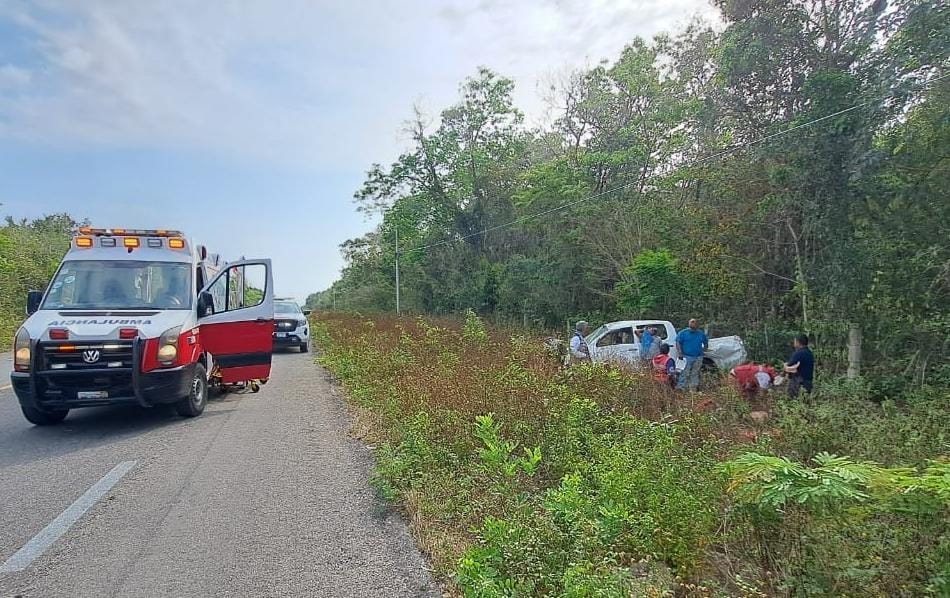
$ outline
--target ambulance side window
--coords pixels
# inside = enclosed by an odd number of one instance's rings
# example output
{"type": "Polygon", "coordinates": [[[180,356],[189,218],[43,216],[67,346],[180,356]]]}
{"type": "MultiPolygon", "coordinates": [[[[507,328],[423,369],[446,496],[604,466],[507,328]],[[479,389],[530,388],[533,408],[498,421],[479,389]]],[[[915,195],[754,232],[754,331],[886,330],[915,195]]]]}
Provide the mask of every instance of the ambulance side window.
{"type": "Polygon", "coordinates": [[[242,303],[244,307],[254,307],[261,304],[264,298],[266,283],[266,268],[262,265],[254,264],[242,267],[242,280],[243,284],[242,303]]]}
{"type": "Polygon", "coordinates": [[[233,266],[219,276],[207,290],[211,294],[215,313],[236,310],[259,305],[263,303],[266,271],[264,265],[255,265],[246,266],[233,266]]]}
{"type": "Polygon", "coordinates": [[[213,301],[213,309],[214,313],[219,313],[227,311],[227,288],[228,276],[219,276],[215,281],[208,289],[213,301]]]}

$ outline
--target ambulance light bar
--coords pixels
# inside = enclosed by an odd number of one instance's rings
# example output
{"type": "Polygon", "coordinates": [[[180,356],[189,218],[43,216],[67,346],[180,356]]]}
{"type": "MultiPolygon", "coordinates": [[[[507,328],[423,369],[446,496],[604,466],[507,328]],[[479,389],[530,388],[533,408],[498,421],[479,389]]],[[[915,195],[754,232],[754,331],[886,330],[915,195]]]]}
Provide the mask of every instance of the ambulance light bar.
{"type": "Polygon", "coordinates": [[[182,233],[174,230],[156,229],[131,229],[113,228],[109,229],[86,227],[80,227],[74,231],[74,236],[129,236],[152,237],[183,237],[182,233]]]}
{"type": "Polygon", "coordinates": [[[183,250],[187,247],[181,232],[172,230],[132,229],[100,229],[88,227],[80,227],[74,231],[74,243],[77,248],[88,249],[93,247],[97,238],[99,247],[109,248],[122,247],[130,251],[143,246],[159,249],[166,245],[170,249],[183,250]],[[121,242],[117,242],[117,238],[121,238],[121,242]],[[146,239],[143,244],[142,238],[146,239]]]}

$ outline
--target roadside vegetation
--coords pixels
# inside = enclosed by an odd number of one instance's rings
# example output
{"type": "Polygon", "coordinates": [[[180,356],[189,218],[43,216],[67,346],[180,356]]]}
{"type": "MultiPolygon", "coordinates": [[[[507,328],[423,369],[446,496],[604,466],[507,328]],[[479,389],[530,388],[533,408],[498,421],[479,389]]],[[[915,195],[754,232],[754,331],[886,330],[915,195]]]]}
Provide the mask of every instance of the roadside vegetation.
{"type": "Polygon", "coordinates": [[[408,150],[390,165],[372,165],[355,197],[359,208],[379,217],[380,227],[342,246],[347,266],[332,288],[311,297],[311,308],[394,311],[396,239],[398,233],[403,311],[454,315],[470,308],[491,321],[553,330],[581,318],[596,323],[633,317],[663,318],[683,326],[689,317],[700,317],[714,335],[741,334],[756,360],[786,359],[790,333],[809,332],[824,373],[847,371],[847,347],[862,348],[861,372],[873,397],[891,399],[909,388],[950,383],[950,77],[950,3],[933,0],[716,0],[723,26],[696,23],[651,40],[634,39],[616,58],[553,81],[538,91],[549,101],[550,119],[540,127],[527,122],[514,102],[515,81],[483,68],[461,85],[459,101],[437,114],[415,114],[407,124],[408,150]]]}
{"type": "Polygon", "coordinates": [[[950,132],[950,5],[932,0],[717,0],[722,27],[697,22],[651,40],[633,39],[617,58],[559,79],[543,90],[552,117],[542,126],[528,125],[514,101],[515,82],[485,67],[461,84],[459,101],[432,117],[416,110],[406,127],[411,146],[390,165],[372,165],[355,197],[358,208],[379,218],[376,230],[341,245],[346,265],[338,282],[307,299],[310,308],[327,310],[313,326],[324,364],[342,381],[358,410],[358,429],[377,450],[379,490],[405,508],[421,545],[456,592],[468,596],[950,596],[950,132]],[[682,324],[699,317],[713,336],[739,334],[757,363],[788,359],[791,335],[806,332],[817,357],[817,393],[799,402],[773,398],[751,406],[726,383],[693,395],[666,393],[644,375],[597,365],[563,370],[538,339],[582,319],[595,325],[619,319],[656,318],[682,324]],[[359,316],[395,311],[397,259],[402,311],[427,317],[359,316]],[[468,310],[464,324],[444,321],[468,310]]]}
{"type": "Polygon", "coordinates": [[[0,352],[9,351],[16,328],[25,320],[26,296],[28,291],[45,289],[69,246],[70,232],[76,224],[68,215],[60,214],[29,221],[18,221],[8,218],[0,226],[0,352]]]}
{"type": "Polygon", "coordinates": [[[343,384],[356,409],[356,432],[376,449],[376,484],[382,494],[404,509],[419,543],[454,593],[470,596],[950,596],[950,410],[944,390],[922,389],[897,401],[871,402],[862,383],[819,379],[820,392],[805,403],[770,398],[751,406],[725,383],[696,395],[673,394],[642,374],[595,365],[564,370],[539,340],[489,328],[472,312],[463,323],[420,318],[324,313],[315,316],[314,332],[323,363],[343,384]],[[750,417],[750,409],[769,412],[767,420],[750,417]]]}

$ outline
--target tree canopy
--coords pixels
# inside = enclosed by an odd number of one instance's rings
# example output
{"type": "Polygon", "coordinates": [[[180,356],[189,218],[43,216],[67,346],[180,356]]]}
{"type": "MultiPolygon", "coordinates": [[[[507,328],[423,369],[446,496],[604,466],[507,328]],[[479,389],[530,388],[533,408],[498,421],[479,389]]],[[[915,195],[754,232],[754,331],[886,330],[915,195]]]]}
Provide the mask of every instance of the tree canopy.
{"type": "Polygon", "coordinates": [[[360,209],[383,216],[377,230],[343,245],[346,269],[330,290],[311,296],[311,306],[377,310],[394,309],[395,234],[400,241],[403,308],[436,315],[472,309],[502,319],[555,328],[571,318],[663,317],[678,321],[696,315],[718,332],[743,334],[759,359],[783,355],[787,334],[803,330],[816,337],[824,366],[843,370],[848,329],[863,328],[866,361],[879,378],[899,384],[950,382],[950,256],[948,223],[950,84],[946,71],[950,49],[950,9],[945,3],[921,0],[716,0],[726,26],[719,30],[697,21],[678,33],[632,40],[617,59],[577,73],[549,91],[556,116],[547,128],[529,129],[513,100],[514,82],[484,67],[461,85],[459,100],[430,125],[417,111],[408,125],[413,145],[390,166],[373,165],[355,199],[360,209]]]}

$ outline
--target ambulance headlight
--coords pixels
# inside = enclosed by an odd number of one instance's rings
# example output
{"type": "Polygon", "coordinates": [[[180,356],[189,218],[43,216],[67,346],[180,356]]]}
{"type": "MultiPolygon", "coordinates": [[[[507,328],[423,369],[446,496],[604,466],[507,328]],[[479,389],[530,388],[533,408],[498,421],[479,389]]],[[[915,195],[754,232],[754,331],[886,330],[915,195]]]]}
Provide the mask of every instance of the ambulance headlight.
{"type": "Polygon", "coordinates": [[[165,365],[171,365],[177,357],[177,347],[171,344],[161,345],[158,351],[158,359],[165,365]]]}
{"type": "Polygon", "coordinates": [[[162,334],[159,340],[159,346],[157,356],[158,361],[164,366],[173,366],[178,355],[178,345],[181,328],[180,326],[169,329],[162,334]]]}
{"type": "Polygon", "coordinates": [[[31,360],[30,336],[25,328],[20,328],[16,334],[14,342],[14,370],[21,372],[29,371],[31,360]]]}

